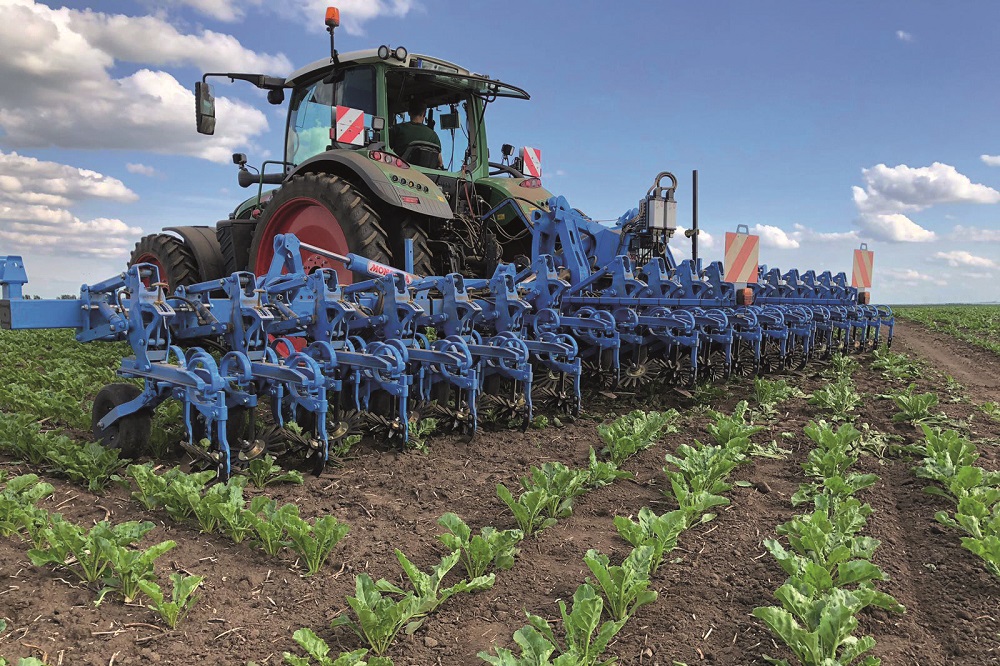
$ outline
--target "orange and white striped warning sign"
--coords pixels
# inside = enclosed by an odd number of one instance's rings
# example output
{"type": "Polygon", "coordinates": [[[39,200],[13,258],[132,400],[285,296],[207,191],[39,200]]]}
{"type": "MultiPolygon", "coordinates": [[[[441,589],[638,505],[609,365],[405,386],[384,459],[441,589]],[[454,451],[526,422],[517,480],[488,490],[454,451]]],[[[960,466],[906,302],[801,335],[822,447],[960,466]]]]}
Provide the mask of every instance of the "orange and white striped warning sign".
{"type": "Polygon", "coordinates": [[[343,106],[336,106],[336,127],[332,138],[337,142],[355,145],[364,145],[364,112],[361,110],[343,106]]]}
{"type": "Polygon", "coordinates": [[[862,288],[872,288],[872,282],[873,262],[874,252],[867,249],[867,244],[862,244],[861,248],[854,250],[854,256],[852,276],[852,286],[862,288]]]}
{"type": "Polygon", "coordinates": [[[724,261],[725,281],[735,283],[756,283],[758,279],[759,255],[759,236],[749,234],[745,225],[740,225],[735,233],[726,231],[725,238],[725,256],[724,261]],[[740,231],[741,227],[746,231],[740,231]]]}
{"type": "Polygon", "coordinates": [[[541,178],[541,154],[539,149],[527,147],[522,147],[522,158],[524,170],[524,174],[529,177],[541,178]]]}

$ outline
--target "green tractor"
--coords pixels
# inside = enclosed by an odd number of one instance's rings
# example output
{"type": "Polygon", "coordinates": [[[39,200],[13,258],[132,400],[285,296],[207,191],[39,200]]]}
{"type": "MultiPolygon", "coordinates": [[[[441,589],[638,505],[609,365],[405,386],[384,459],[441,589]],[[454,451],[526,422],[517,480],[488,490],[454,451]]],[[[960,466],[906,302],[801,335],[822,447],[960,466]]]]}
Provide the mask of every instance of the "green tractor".
{"type": "MultiPolygon", "coordinates": [[[[408,53],[402,46],[338,54],[333,44],[340,15],[332,8],[326,21],[331,40],[331,56],[308,65],[285,78],[239,73],[207,73],[195,87],[198,132],[212,134],[215,128],[215,102],[208,79],[214,76],[246,81],[266,91],[268,102],[280,106],[290,96],[283,160],[265,161],[258,170],[248,166],[245,154],[234,154],[240,186],[257,188],[257,193],[215,226],[172,227],[139,240],[129,263],[154,263],[170,287],[214,279],[241,270],[266,273],[273,256],[274,235],[294,232],[303,242],[339,254],[355,253],[376,261],[426,275],[458,272],[470,276],[489,276],[500,261],[514,261],[530,253],[530,233],[523,220],[552,196],[531,173],[539,173],[531,151],[526,175],[522,157],[513,157],[514,147],[503,144],[501,162],[490,162],[484,118],[487,105],[499,98],[529,99],[526,91],[437,58],[408,53]]],[[[336,268],[343,284],[351,283],[352,275],[344,266],[323,256],[303,251],[306,269],[336,268]]]]}

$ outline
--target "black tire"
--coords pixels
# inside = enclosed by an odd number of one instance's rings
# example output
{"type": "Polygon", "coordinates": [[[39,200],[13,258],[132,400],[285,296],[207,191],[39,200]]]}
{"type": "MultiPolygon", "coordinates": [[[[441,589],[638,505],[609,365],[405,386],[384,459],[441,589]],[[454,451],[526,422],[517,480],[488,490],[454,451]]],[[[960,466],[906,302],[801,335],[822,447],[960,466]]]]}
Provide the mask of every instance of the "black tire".
{"type": "Polygon", "coordinates": [[[92,430],[97,441],[107,448],[118,450],[122,458],[136,458],[149,443],[152,415],[150,410],[145,409],[121,418],[103,430],[98,425],[100,420],[117,407],[133,400],[143,392],[140,388],[132,384],[110,384],[102,388],[95,399],[92,412],[92,430]]]}
{"type": "Polygon", "coordinates": [[[162,270],[160,279],[168,284],[170,292],[178,286],[195,284],[201,281],[200,274],[197,261],[193,253],[184,242],[169,234],[153,234],[145,236],[137,243],[129,261],[129,266],[152,257],[162,270]]]}
{"type": "Polygon", "coordinates": [[[413,273],[422,276],[429,276],[434,274],[433,267],[433,254],[429,248],[428,233],[422,224],[411,218],[405,218],[400,225],[400,233],[392,236],[392,244],[393,265],[398,268],[405,269],[405,242],[408,238],[413,241],[413,273]]]}
{"type": "Polygon", "coordinates": [[[368,205],[363,197],[351,183],[337,176],[324,173],[307,173],[295,175],[277,190],[268,202],[254,232],[254,239],[249,252],[249,270],[253,271],[262,247],[270,248],[275,233],[268,231],[270,219],[286,204],[295,199],[310,199],[326,208],[339,222],[350,252],[384,264],[391,265],[391,257],[386,233],[376,212],[368,205]]]}

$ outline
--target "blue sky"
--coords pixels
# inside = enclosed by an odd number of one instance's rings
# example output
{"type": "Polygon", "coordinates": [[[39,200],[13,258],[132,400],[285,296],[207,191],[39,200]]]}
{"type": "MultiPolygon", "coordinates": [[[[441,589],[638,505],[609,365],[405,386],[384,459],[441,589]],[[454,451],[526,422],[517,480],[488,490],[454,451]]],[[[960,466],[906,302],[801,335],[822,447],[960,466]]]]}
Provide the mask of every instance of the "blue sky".
{"type": "MultiPolygon", "coordinates": [[[[436,0],[355,0],[340,3],[344,26],[336,36],[341,52],[387,44],[442,57],[528,89],[532,101],[500,101],[489,108],[489,137],[494,156],[503,142],[541,148],[545,185],[597,219],[615,218],[638,201],[658,171],[668,169],[680,176],[680,219],[690,219],[690,171],[700,169],[704,257],[720,260],[722,233],[742,223],[762,233],[761,262],[784,268],[850,270],[851,250],[863,241],[875,250],[875,300],[885,302],[1000,301],[1000,92],[995,34],[1000,21],[1000,4],[905,1],[873,3],[741,2],[563,2],[495,3],[436,0]]],[[[279,154],[284,120],[250,85],[220,85],[219,133],[210,139],[195,133],[190,89],[203,70],[224,69],[282,74],[327,54],[322,1],[194,0],[39,3],[29,0],[0,0],[0,42],[8,46],[0,66],[0,254],[24,254],[34,294],[68,293],[120,270],[138,236],[175,224],[212,224],[244,198],[227,154],[246,151],[252,163],[279,154]]]]}

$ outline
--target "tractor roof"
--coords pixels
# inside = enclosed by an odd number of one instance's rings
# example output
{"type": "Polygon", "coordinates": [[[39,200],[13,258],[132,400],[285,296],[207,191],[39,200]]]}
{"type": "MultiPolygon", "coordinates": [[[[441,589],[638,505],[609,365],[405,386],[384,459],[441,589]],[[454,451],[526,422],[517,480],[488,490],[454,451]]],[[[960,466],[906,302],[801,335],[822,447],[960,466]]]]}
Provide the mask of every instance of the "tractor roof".
{"type": "MultiPolygon", "coordinates": [[[[528,93],[519,88],[471,71],[458,65],[442,59],[418,54],[409,54],[402,60],[398,60],[392,56],[386,59],[379,58],[378,49],[366,49],[338,55],[341,65],[384,62],[388,65],[409,69],[431,75],[440,75],[453,81],[460,80],[463,87],[471,87],[483,95],[529,99],[528,93]]],[[[316,61],[295,71],[287,77],[285,83],[286,87],[294,87],[313,80],[333,68],[332,60],[328,57],[316,61]]]]}
{"type": "MultiPolygon", "coordinates": [[[[438,66],[442,71],[458,74],[471,75],[471,71],[458,65],[439,58],[434,58],[418,54],[408,54],[405,60],[399,61],[392,57],[383,60],[379,57],[377,49],[366,49],[339,54],[339,60],[342,65],[375,62],[384,62],[390,65],[401,66],[416,66],[419,61],[438,66]]],[[[311,63],[295,71],[286,78],[286,85],[292,85],[300,83],[304,80],[309,79],[321,72],[329,69],[333,66],[330,58],[326,57],[311,63]]]]}

